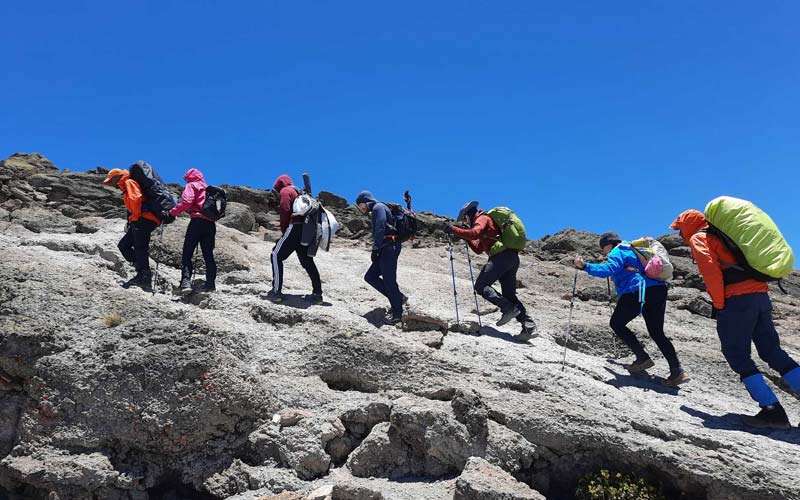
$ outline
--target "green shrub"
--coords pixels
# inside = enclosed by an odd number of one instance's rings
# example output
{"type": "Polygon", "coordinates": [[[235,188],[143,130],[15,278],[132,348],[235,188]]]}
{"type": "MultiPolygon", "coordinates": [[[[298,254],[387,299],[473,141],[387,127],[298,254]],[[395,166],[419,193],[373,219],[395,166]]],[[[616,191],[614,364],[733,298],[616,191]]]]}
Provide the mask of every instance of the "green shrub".
{"type": "Polygon", "coordinates": [[[644,479],[617,472],[612,472],[602,468],[599,472],[585,476],[579,481],[576,493],[576,500],[666,500],[661,488],[648,482],[644,479]]]}

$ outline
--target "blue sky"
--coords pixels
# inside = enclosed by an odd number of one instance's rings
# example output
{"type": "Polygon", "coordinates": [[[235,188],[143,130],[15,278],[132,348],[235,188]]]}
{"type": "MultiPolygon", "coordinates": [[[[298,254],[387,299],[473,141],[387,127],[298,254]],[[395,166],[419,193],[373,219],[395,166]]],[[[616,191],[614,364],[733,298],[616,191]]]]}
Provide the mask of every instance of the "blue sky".
{"type": "Polygon", "coordinates": [[[278,174],[312,172],[316,189],[327,189],[352,199],[360,189],[372,189],[379,198],[399,200],[404,189],[412,189],[418,209],[454,215],[465,201],[478,198],[483,206],[508,205],[520,212],[532,238],[567,227],[599,231],[615,229],[625,237],[664,233],[674,216],[686,207],[702,208],[713,196],[728,194],[751,199],[771,214],[795,248],[800,248],[797,200],[800,189],[800,80],[800,3],[787,1],[620,2],[450,1],[363,2],[165,1],[2,2],[0,40],[0,156],[19,151],[41,151],[62,167],[81,171],[99,165],[121,168],[140,158],[152,162],[167,180],[178,181],[188,166],[201,167],[211,182],[270,186],[278,174]]]}

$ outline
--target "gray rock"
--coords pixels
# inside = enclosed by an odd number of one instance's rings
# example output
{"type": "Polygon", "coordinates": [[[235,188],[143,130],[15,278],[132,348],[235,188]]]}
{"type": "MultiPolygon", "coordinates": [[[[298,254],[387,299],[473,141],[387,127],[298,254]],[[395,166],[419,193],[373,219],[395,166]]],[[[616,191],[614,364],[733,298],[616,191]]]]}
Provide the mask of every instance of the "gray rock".
{"type": "Polygon", "coordinates": [[[301,490],[310,484],[300,479],[293,470],[266,466],[249,466],[237,458],[229,468],[208,478],[203,484],[204,490],[217,498],[223,499],[249,491],[266,489],[275,494],[301,490]]]}
{"type": "Polygon", "coordinates": [[[251,209],[246,205],[234,202],[227,202],[226,216],[219,220],[219,224],[232,228],[244,233],[248,233],[256,228],[256,219],[251,209]]]}
{"type": "Polygon", "coordinates": [[[462,473],[456,482],[454,500],[545,500],[544,496],[526,485],[515,480],[510,474],[478,457],[470,457],[462,473]]]}
{"type": "Polygon", "coordinates": [[[0,208],[0,221],[9,221],[10,219],[10,213],[6,210],[2,208],[0,208]]]}
{"type": "Polygon", "coordinates": [[[39,153],[14,153],[8,158],[0,162],[0,170],[4,169],[8,169],[18,174],[21,174],[26,176],[35,173],[46,173],[58,170],[56,166],[48,159],[43,155],[39,153]]]}
{"type": "Polygon", "coordinates": [[[693,313],[705,317],[710,318],[712,313],[712,305],[709,299],[702,296],[697,296],[693,298],[685,300],[678,304],[676,308],[683,310],[688,310],[693,313]]]}
{"type": "Polygon", "coordinates": [[[325,191],[320,191],[317,196],[318,200],[327,208],[342,209],[347,209],[349,205],[348,201],[344,198],[329,192],[325,191]]]}
{"type": "Polygon", "coordinates": [[[10,220],[36,233],[46,232],[53,233],[74,233],[76,229],[75,221],[59,213],[36,207],[30,207],[17,210],[11,213],[10,220]]]}

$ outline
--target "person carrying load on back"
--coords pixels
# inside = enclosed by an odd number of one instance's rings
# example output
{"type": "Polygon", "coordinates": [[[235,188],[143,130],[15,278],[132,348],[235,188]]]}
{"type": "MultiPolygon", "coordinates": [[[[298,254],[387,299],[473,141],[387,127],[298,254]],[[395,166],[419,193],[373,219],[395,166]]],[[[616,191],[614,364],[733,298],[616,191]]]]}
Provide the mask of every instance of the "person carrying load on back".
{"type": "Polygon", "coordinates": [[[134,286],[139,287],[146,291],[152,291],[152,275],[149,262],[149,250],[151,234],[161,223],[160,218],[154,213],[143,208],[144,197],[138,183],[130,178],[129,170],[121,169],[111,169],[102,184],[109,185],[116,185],[122,193],[123,201],[128,213],[126,230],[125,234],[119,242],[118,247],[125,260],[134,265],[136,273],[133,278],[122,284],[123,288],[128,288],[134,286]]]}
{"type": "Polygon", "coordinates": [[[488,301],[500,308],[501,316],[496,325],[501,326],[515,318],[521,325],[521,332],[515,338],[522,341],[531,339],[536,330],[536,325],[517,296],[517,274],[520,264],[519,251],[524,248],[526,240],[522,223],[508,208],[499,207],[486,212],[480,210],[478,201],[471,201],[464,206],[458,214],[457,222],[466,222],[470,228],[463,228],[456,225],[445,225],[445,232],[466,241],[470,248],[477,254],[486,253],[490,258],[481,270],[474,284],[475,291],[488,301]],[[500,281],[501,291],[499,295],[492,285],[500,281]]]}
{"type": "Polygon", "coordinates": [[[669,365],[670,373],[664,384],[671,387],[675,387],[690,380],[681,364],[671,340],[664,333],[664,323],[668,291],[667,283],[647,276],[643,265],[634,247],[629,242],[623,242],[616,233],[608,232],[602,235],[599,241],[599,246],[606,259],[604,263],[586,263],[582,257],[576,256],[574,262],[576,268],[584,270],[591,276],[603,278],[611,277],[614,282],[618,298],[616,306],[610,320],[610,325],[615,334],[631,349],[635,356],[635,360],[624,367],[632,373],[642,372],[655,365],[636,336],[626,325],[642,313],[649,334],[658,347],[669,365]]]}
{"type": "Polygon", "coordinates": [[[293,215],[293,207],[295,200],[299,197],[301,192],[293,183],[292,178],[285,174],[278,177],[273,186],[273,191],[279,196],[279,205],[280,227],[282,236],[276,243],[271,253],[271,260],[273,279],[272,288],[266,297],[271,301],[279,303],[284,300],[282,290],[284,275],[284,262],[293,252],[297,254],[300,263],[308,275],[312,283],[312,293],[304,298],[314,304],[319,304],[323,301],[321,280],[319,272],[312,257],[308,255],[308,247],[302,244],[303,229],[305,217],[301,215],[293,215]]]}
{"type": "Polygon", "coordinates": [[[193,255],[198,245],[200,245],[206,269],[206,279],[202,289],[206,292],[214,291],[217,267],[214,257],[214,251],[216,231],[215,221],[203,212],[203,207],[206,200],[206,191],[208,186],[201,171],[195,168],[190,168],[184,176],[186,184],[179,201],[169,213],[173,218],[187,211],[191,219],[186,231],[182,253],[180,291],[183,295],[192,292],[191,280],[193,273],[193,255]]]}
{"type": "Polygon", "coordinates": [[[781,347],[780,340],[772,320],[772,308],[766,281],[752,277],[743,268],[750,267],[734,255],[738,248],[726,243],[725,239],[738,240],[744,235],[768,236],[764,238],[753,237],[747,250],[751,257],[764,256],[780,264],[790,273],[793,265],[791,250],[772,221],[754,205],[734,198],[723,197],[710,202],[705,213],[691,209],[680,214],[670,227],[679,231],[685,243],[689,246],[712,301],[714,317],[723,355],[731,368],[737,373],[750,395],[762,407],[758,414],[743,418],[745,425],[762,428],[787,428],[791,426],[785,411],[774,393],[753,361],[751,355],[751,343],[755,344],[758,356],[779,373],[794,393],[800,397],[800,367],[781,347]],[[713,215],[715,225],[711,226],[707,217],[713,215]],[[723,225],[726,233],[720,233],[723,225]]]}
{"type": "Polygon", "coordinates": [[[380,202],[368,191],[361,191],[356,198],[356,207],[364,215],[371,213],[373,240],[371,255],[372,263],[365,275],[364,280],[389,300],[391,310],[387,315],[385,320],[387,324],[397,324],[402,322],[403,305],[405,297],[400,290],[397,281],[397,266],[402,247],[402,243],[394,226],[394,217],[389,207],[385,204],[380,202]]]}

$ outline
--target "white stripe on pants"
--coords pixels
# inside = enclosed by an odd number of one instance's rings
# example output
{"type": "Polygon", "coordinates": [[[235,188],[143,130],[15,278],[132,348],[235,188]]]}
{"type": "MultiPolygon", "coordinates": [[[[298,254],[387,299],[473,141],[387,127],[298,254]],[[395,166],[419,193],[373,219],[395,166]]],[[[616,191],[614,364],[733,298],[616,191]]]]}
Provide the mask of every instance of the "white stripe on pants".
{"type": "Polygon", "coordinates": [[[283,244],[291,233],[293,225],[291,223],[276,244],[271,255],[271,260],[273,276],[273,284],[272,288],[273,292],[277,293],[280,285],[282,285],[282,277],[280,272],[278,255],[283,244]]]}

